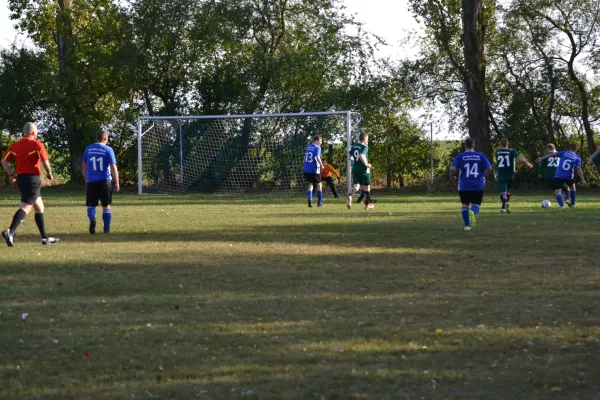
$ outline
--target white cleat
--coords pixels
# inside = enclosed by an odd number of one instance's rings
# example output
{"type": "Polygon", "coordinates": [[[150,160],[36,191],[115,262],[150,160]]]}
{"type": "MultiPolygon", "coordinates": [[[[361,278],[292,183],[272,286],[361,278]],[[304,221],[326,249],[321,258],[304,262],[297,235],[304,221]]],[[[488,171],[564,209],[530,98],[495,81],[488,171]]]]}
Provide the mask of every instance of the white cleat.
{"type": "Polygon", "coordinates": [[[60,239],[59,238],[49,237],[41,240],[42,245],[51,245],[56,243],[60,241],[60,239]]]}

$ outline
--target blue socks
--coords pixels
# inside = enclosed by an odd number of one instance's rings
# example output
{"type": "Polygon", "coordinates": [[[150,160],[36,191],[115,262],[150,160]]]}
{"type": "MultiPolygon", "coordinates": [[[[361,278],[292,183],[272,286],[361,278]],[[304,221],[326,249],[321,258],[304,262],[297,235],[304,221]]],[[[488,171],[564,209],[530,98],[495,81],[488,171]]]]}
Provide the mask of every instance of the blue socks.
{"type": "Polygon", "coordinates": [[[110,228],[112,217],[112,215],[111,210],[104,210],[102,216],[104,223],[104,231],[105,233],[109,233],[110,232],[110,228]]]}
{"type": "Polygon", "coordinates": [[[557,202],[561,208],[564,207],[564,202],[562,194],[558,194],[554,197],[556,197],[557,202]]]}
{"type": "Polygon", "coordinates": [[[575,206],[576,202],[576,191],[575,189],[571,189],[570,192],[571,205],[574,206],[575,206]]]}
{"type": "Polygon", "coordinates": [[[479,215],[478,214],[480,210],[480,205],[474,204],[472,204],[471,209],[474,213],[475,215],[479,215]]]}
{"type": "Polygon", "coordinates": [[[317,191],[318,199],[318,205],[322,205],[323,198],[323,194],[322,190],[318,190],[320,191],[317,191]]]}
{"type": "Polygon", "coordinates": [[[462,210],[462,215],[464,223],[464,226],[470,226],[469,217],[469,208],[467,207],[463,207],[462,210]]]}
{"type": "Polygon", "coordinates": [[[308,200],[311,201],[312,201],[313,197],[313,192],[312,190],[308,190],[307,194],[308,196],[308,200]]]}
{"type": "Polygon", "coordinates": [[[96,220],[96,208],[91,206],[87,208],[87,213],[89,221],[91,222],[96,220]]]}

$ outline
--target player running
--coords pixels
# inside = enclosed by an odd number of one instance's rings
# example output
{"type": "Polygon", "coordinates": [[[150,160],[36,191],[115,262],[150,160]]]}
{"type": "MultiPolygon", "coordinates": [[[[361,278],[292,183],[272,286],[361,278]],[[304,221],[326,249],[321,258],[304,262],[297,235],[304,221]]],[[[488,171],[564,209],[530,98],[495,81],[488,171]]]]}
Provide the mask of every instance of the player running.
{"type": "Polygon", "coordinates": [[[576,188],[574,180],[574,174],[575,168],[582,184],[585,185],[586,183],[581,166],[582,166],[581,158],[576,153],[578,149],[577,144],[571,144],[570,151],[562,151],[551,153],[537,159],[536,162],[540,162],[554,156],[560,157],[560,161],[556,171],[554,186],[556,199],[561,209],[565,209],[563,198],[561,193],[563,184],[567,184],[570,189],[570,194],[571,202],[570,206],[575,207],[576,205],[576,188]]]}
{"type": "Polygon", "coordinates": [[[483,197],[485,182],[485,175],[489,175],[492,170],[492,165],[484,154],[474,150],[474,140],[470,138],[465,140],[465,151],[457,155],[454,160],[449,169],[450,178],[454,180],[457,169],[459,173],[458,191],[462,205],[462,215],[464,223],[464,230],[469,231],[476,226],[476,216],[479,212],[483,197]]]}
{"type": "Polygon", "coordinates": [[[9,247],[13,247],[15,232],[23,220],[33,209],[35,213],[35,221],[41,236],[41,245],[49,245],[59,242],[59,238],[52,237],[47,234],[45,229],[44,214],[45,209],[41,194],[40,164],[45,168],[47,180],[52,180],[53,176],[45,146],[38,139],[38,129],[35,123],[29,122],[24,125],[22,139],[10,145],[6,151],[1,161],[2,166],[10,179],[11,183],[17,183],[21,196],[21,200],[19,208],[13,217],[10,227],[1,233],[9,247]],[[16,176],[10,165],[11,160],[15,162],[16,170],[16,176]]]}
{"type": "Polygon", "coordinates": [[[104,225],[103,228],[104,233],[110,233],[110,229],[112,218],[112,213],[111,209],[113,189],[116,193],[120,190],[118,170],[116,164],[116,158],[113,149],[107,145],[108,141],[108,131],[104,129],[100,129],[96,135],[97,143],[87,146],[84,152],[82,164],[82,169],[86,185],[86,202],[88,218],[90,222],[89,227],[90,234],[95,234],[96,222],[96,208],[100,200],[103,210],[102,217],[104,225]]]}
{"type": "Polygon", "coordinates": [[[358,191],[359,187],[364,195],[365,201],[365,205],[364,209],[367,210],[375,208],[374,203],[370,196],[370,189],[371,177],[370,173],[371,165],[368,161],[368,132],[362,132],[359,137],[359,142],[352,145],[350,152],[350,156],[353,160],[352,173],[352,178],[353,190],[348,195],[347,204],[347,208],[350,209],[352,205],[352,195],[358,191]]]}
{"type": "Polygon", "coordinates": [[[314,186],[318,187],[317,188],[318,202],[316,207],[323,207],[323,199],[321,177],[320,171],[324,167],[321,158],[321,152],[322,136],[315,136],[312,143],[306,148],[304,160],[303,171],[305,179],[308,183],[308,207],[312,207],[313,193],[314,186]]]}
{"type": "Polygon", "coordinates": [[[500,193],[500,198],[502,202],[501,213],[510,213],[510,206],[509,204],[511,192],[511,186],[515,183],[516,161],[526,164],[529,168],[533,168],[533,165],[528,161],[517,151],[509,147],[509,142],[506,138],[502,138],[500,142],[501,148],[497,150],[495,154],[496,162],[496,169],[498,184],[498,189],[500,193]]]}
{"type": "MultiPolygon", "coordinates": [[[[538,164],[537,168],[538,172],[538,177],[543,179],[546,184],[554,190],[556,170],[560,163],[560,157],[556,156],[552,156],[538,164]]],[[[569,188],[565,183],[562,188],[562,193],[565,200],[566,204],[570,204],[569,195],[569,188]]],[[[554,153],[556,152],[556,148],[554,144],[550,143],[546,146],[547,154],[554,153]]]]}
{"type": "Polygon", "coordinates": [[[344,184],[338,171],[327,162],[324,158],[322,161],[323,165],[323,169],[321,171],[321,179],[325,181],[327,185],[331,190],[335,198],[339,198],[339,195],[337,193],[332,175],[332,174],[336,176],[340,184],[344,184]]]}

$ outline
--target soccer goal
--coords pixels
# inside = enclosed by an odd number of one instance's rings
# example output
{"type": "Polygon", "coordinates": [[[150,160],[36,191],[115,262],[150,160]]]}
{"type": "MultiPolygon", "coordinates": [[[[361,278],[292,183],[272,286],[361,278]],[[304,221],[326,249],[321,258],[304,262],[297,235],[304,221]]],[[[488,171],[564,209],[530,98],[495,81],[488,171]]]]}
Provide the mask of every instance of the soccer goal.
{"type": "Polygon", "coordinates": [[[138,118],[138,194],[216,193],[232,195],[250,193],[289,194],[306,190],[302,169],[305,148],[316,134],[324,137],[323,157],[340,172],[347,184],[339,188],[344,195],[350,184],[350,161],[348,154],[352,141],[358,138],[362,120],[359,114],[348,111],[275,114],[142,117],[138,118]]]}

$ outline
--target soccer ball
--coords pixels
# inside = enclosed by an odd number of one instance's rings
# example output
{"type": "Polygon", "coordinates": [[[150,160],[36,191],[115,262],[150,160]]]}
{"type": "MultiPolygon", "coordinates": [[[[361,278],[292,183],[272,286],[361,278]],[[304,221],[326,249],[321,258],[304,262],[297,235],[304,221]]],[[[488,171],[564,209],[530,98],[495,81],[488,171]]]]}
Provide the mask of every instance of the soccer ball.
{"type": "Polygon", "coordinates": [[[541,203],[542,208],[547,208],[551,207],[551,204],[549,200],[543,200],[541,203]]]}

